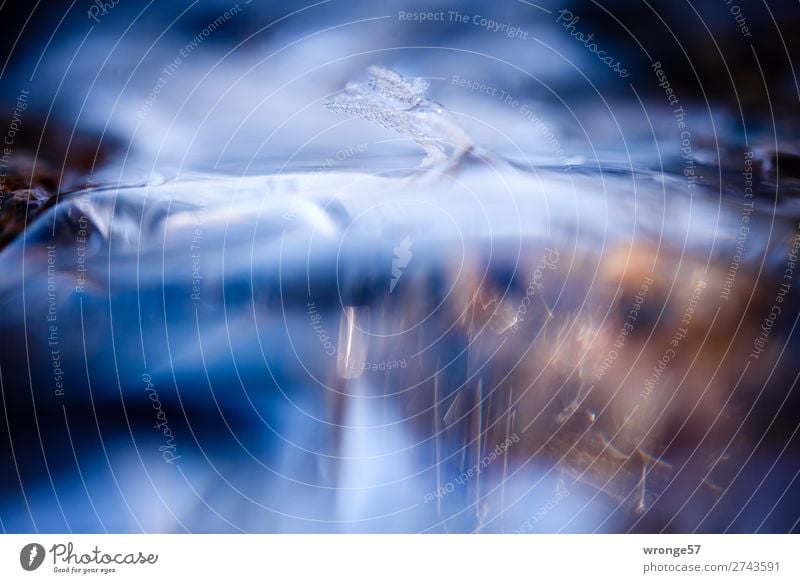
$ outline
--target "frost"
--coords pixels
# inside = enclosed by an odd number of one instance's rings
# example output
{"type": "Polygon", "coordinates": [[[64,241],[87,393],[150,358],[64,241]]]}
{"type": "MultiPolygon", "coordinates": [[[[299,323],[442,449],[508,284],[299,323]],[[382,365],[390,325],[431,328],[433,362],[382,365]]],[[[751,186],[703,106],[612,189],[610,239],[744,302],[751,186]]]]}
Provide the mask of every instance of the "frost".
{"type": "Polygon", "coordinates": [[[425,101],[424,94],[430,86],[429,82],[422,78],[406,78],[388,68],[374,66],[367,69],[370,76],[369,86],[377,93],[387,99],[411,106],[416,106],[425,101]]]}
{"type": "Polygon", "coordinates": [[[450,159],[456,160],[473,148],[472,142],[465,132],[453,119],[444,106],[423,96],[430,84],[420,77],[408,78],[382,66],[373,66],[368,69],[369,81],[365,83],[352,83],[325,104],[330,111],[349,114],[378,124],[410,138],[423,148],[427,155],[425,165],[450,159]]]}

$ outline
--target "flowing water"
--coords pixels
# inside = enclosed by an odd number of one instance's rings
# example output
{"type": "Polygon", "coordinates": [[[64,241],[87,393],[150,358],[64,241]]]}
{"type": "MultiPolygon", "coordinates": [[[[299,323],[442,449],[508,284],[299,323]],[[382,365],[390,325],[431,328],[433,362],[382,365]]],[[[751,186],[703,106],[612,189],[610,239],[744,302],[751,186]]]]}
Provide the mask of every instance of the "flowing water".
{"type": "MultiPolygon", "coordinates": [[[[283,155],[246,157],[254,149],[191,133],[185,125],[166,130],[148,115],[140,117],[149,147],[113,153],[102,168],[62,175],[60,193],[0,253],[3,426],[1,525],[7,531],[507,532],[744,531],[796,529],[796,367],[788,355],[797,348],[794,268],[800,244],[794,182],[779,186],[774,170],[779,155],[730,131],[723,155],[697,123],[689,154],[634,127],[622,144],[560,142],[546,107],[508,110],[497,100],[474,110],[457,96],[458,112],[428,97],[433,82],[373,66],[342,91],[315,101],[310,118],[343,113],[313,146],[288,141],[283,155]],[[500,146],[491,137],[505,128],[517,138],[500,146]]],[[[621,112],[616,128],[636,126],[634,116],[621,112]]]]}

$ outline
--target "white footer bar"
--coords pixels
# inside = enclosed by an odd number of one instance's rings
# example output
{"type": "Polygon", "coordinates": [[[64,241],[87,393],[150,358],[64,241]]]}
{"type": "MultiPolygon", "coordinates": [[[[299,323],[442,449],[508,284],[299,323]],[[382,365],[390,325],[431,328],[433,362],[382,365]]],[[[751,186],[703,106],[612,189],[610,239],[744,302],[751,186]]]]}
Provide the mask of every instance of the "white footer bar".
{"type": "Polygon", "coordinates": [[[800,582],[800,537],[792,535],[330,535],[4,535],[0,537],[0,581],[170,581],[215,580],[211,577],[225,577],[226,583],[253,581],[398,582],[409,583],[444,580],[461,582],[550,581],[721,581],[800,582]]]}

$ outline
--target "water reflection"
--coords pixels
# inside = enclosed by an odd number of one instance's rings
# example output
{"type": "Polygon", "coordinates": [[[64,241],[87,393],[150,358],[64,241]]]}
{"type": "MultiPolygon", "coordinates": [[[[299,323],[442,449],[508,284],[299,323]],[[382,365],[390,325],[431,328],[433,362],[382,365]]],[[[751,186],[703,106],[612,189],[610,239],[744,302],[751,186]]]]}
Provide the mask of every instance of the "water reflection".
{"type": "MultiPolygon", "coordinates": [[[[372,32],[356,38],[334,27],[297,45],[284,42],[308,25],[302,13],[263,43],[286,48],[264,62],[263,46],[229,55],[222,36],[181,58],[187,39],[168,37],[125,82],[98,77],[101,92],[88,89],[96,59],[80,62],[67,76],[79,95],[56,97],[58,119],[80,118],[81,157],[54,137],[40,158],[18,156],[13,169],[27,180],[4,191],[0,329],[9,341],[0,354],[4,416],[0,516],[7,531],[528,532],[796,530],[795,377],[791,360],[797,311],[793,290],[798,245],[793,153],[766,139],[749,143],[722,105],[699,110],[682,81],[675,81],[691,109],[691,154],[684,156],[662,94],[623,98],[601,70],[598,96],[580,96],[579,82],[539,52],[521,52],[513,39],[475,27],[446,27],[456,51],[429,47],[424,67],[418,49],[386,48],[384,15],[370,13],[372,32]],[[181,59],[145,110],[138,96],[152,94],[153,73],[181,59]],[[374,63],[394,64],[424,78],[405,78],[374,63]],[[86,127],[110,127],[112,142],[86,127]],[[478,38],[482,55],[464,51],[478,38]],[[555,98],[543,98],[549,79],[555,98]]],[[[128,22],[122,3],[103,17],[87,48],[121,60],[108,45],[115,19],[128,22]]],[[[552,34],[551,22],[527,16],[515,20],[535,38],[552,34]]],[[[196,17],[205,27],[224,6],[213,2],[196,17]]],[[[64,68],[56,54],[41,62],[41,76],[64,68]]],[[[138,48],[150,31],[137,29],[121,46],[138,48]]],[[[252,26],[236,15],[228,19],[246,31],[228,31],[238,43],[252,26]]],[[[514,10],[494,21],[515,22],[514,10]]],[[[425,31],[402,32],[421,42],[425,31]]],[[[571,47],[568,35],[553,46],[571,47]]]]}

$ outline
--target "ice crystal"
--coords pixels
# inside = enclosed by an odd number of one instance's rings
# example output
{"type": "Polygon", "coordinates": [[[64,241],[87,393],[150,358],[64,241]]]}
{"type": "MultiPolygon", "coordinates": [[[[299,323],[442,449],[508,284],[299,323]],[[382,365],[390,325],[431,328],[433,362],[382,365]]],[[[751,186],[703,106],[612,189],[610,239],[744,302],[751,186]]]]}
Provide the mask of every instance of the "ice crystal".
{"type": "Polygon", "coordinates": [[[410,138],[423,148],[427,155],[425,163],[429,164],[449,159],[457,159],[472,148],[472,142],[464,131],[452,118],[444,106],[423,96],[430,84],[424,78],[406,78],[396,72],[381,66],[373,66],[368,69],[369,81],[365,83],[352,83],[325,104],[326,108],[335,112],[349,114],[378,124],[410,138]]]}

